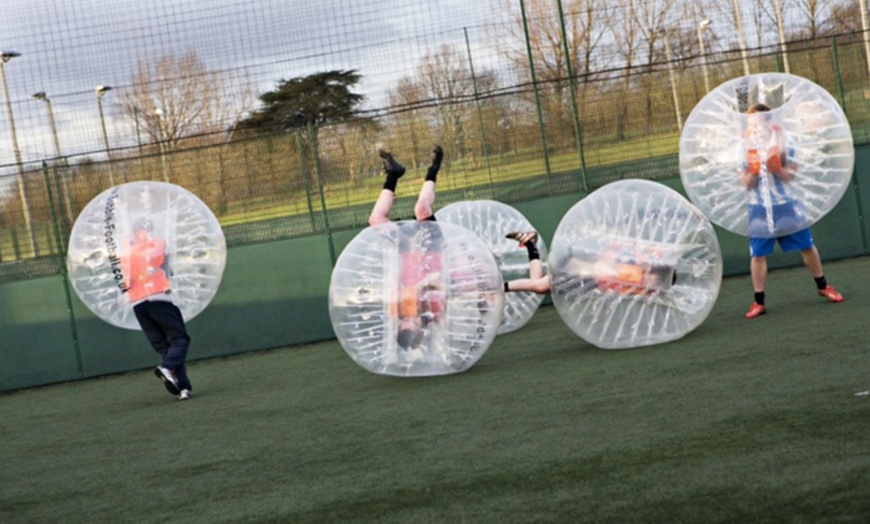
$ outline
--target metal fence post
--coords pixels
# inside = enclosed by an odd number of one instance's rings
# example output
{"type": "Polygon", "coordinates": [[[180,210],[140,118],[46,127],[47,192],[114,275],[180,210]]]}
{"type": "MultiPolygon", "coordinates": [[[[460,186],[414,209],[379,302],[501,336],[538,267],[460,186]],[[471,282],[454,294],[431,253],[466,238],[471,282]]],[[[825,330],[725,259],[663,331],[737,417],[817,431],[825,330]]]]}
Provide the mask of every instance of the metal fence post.
{"type": "Polygon", "coordinates": [[[575,80],[573,72],[571,54],[568,46],[563,9],[561,0],[556,0],[558,7],[566,65],[572,108],[572,121],[574,128],[575,141],[578,148],[581,166],[581,178],[582,188],[584,192],[588,192],[588,183],[586,169],[582,126],[579,117],[579,113],[576,98],[576,93],[575,80]]]}
{"type": "Polygon", "coordinates": [[[536,77],[533,54],[532,50],[524,0],[520,0],[521,13],[526,44],[529,61],[531,80],[534,93],[538,120],[542,143],[546,174],[550,184],[551,182],[551,170],[545,129],[538,85],[536,77]]]}
{"type": "Polygon", "coordinates": [[[463,28],[469,64],[478,119],[481,136],[482,153],[486,162],[491,192],[493,188],[492,168],[489,156],[489,148],[487,143],[485,130],[476,77],[474,69],[470,45],[468,37],[467,28],[463,28]]]}
{"type": "MultiPolygon", "coordinates": [[[[62,202],[55,203],[47,162],[43,162],[42,167],[46,188],[50,213],[54,231],[56,255],[58,262],[58,267],[62,280],[68,312],[68,316],[70,329],[76,361],[78,376],[83,377],[83,365],[81,357],[75,316],[66,261],[66,240],[68,236],[66,227],[61,228],[59,215],[63,217],[63,209],[60,214],[56,212],[56,205],[63,208],[62,202]]],[[[61,185],[55,167],[55,180],[57,195],[61,195],[61,185]]]]}

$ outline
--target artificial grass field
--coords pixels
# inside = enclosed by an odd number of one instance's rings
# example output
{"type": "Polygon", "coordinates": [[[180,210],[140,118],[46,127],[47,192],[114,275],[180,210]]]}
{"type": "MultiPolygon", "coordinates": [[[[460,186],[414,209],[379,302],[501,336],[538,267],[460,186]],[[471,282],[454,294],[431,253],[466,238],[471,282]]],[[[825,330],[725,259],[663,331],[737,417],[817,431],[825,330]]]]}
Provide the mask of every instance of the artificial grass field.
{"type": "Polygon", "coordinates": [[[499,337],[477,364],[462,375],[406,380],[372,374],[355,365],[336,341],[191,363],[189,370],[197,396],[183,403],[171,398],[149,369],[117,376],[22,391],[0,397],[0,522],[352,522],[870,522],[870,395],[867,318],[870,311],[870,257],[825,263],[828,278],[846,297],[846,303],[830,305],[816,295],[805,267],[772,271],[768,287],[768,315],[749,322],[742,317],[752,298],[749,276],[726,279],[714,310],[703,325],[681,340],[664,345],[621,351],[598,350],[579,339],[564,325],[553,307],[542,307],[525,329],[499,337]]]}

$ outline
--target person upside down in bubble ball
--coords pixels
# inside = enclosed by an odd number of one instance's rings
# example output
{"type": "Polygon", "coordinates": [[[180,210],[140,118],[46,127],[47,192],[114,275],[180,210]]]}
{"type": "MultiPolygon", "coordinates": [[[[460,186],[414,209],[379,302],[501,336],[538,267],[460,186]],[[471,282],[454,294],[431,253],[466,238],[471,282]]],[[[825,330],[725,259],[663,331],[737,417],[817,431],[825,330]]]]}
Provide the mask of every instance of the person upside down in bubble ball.
{"type": "MultiPolygon", "coordinates": [[[[677,277],[674,268],[661,262],[652,250],[631,250],[615,244],[605,248],[600,255],[589,253],[575,253],[572,247],[568,256],[559,261],[561,271],[572,283],[571,288],[596,288],[602,292],[612,292],[632,295],[649,294],[670,289],[676,282],[677,277]]],[[[537,248],[538,235],[537,231],[521,232],[507,233],[506,238],[516,240],[520,246],[528,251],[529,261],[529,277],[505,282],[504,286],[505,292],[533,292],[539,294],[550,293],[552,284],[549,276],[545,275],[539,252],[537,248]]]]}
{"type": "MultiPolygon", "coordinates": [[[[405,350],[418,348],[423,342],[429,325],[442,319],[445,297],[441,282],[443,265],[442,233],[439,227],[421,228],[411,224],[401,224],[405,234],[399,236],[399,284],[396,296],[392,296],[390,302],[390,313],[398,322],[397,345],[405,350]]],[[[405,173],[405,168],[388,152],[382,150],[378,152],[383,162],[386,181],[369,217],[369,225],[373,227],[390,222],[389,215],[395,200],[395,193],[398,181],[405,173]]],[[[417,222],[435,221],[433,207],[436,195],[435,187],[444,154],[441,146],[434,146],[432,153],[432,158],[415,206],[415,218],[417,222]]]]}
{"type": "Polygon", "coordinates": [[[186,371],[186,361],[190,340],[181,311],[171,300],[171,288],[168,276],[165,240],[153,236],[153,222],[148,219],[142,219],[135,224],[133,237],[121,255],[121,269],[125,279],[125,294],[132,304],[134,313],[141,328],[152,347],[162,358],[161,364],[155,368],[154,373],[163,382],[166,389],[181,400],[188,400],[192,394],[192,386],[186,371]]]}
{"type": "Polygon", "coordinates": [[[815,245],[809,228],[805,227],[793,233],[772,238],[757,236],[767,231],[799,228],[802,218],[797,208],[798,204],[790,194],[789,183],[793,181],[798,167],[794,161],[794,150],[781,127],[771,123],[769,117],[770,108],[763,104],[755,104],[747,110],[747,128],[741,148],[744,161],[738,172],[740,183],[746,188],[749,198],[750,264],[754,293],[754,301],[745,316],[750,320],[766,314],[765,293],[768,270],[766,257],[772,253],[777,242],[783,251],[801,251],[803,261],[815,280],[818,294],[831,302],[843,302],[843,296],[827,283],[818,250],[815,245]]]}

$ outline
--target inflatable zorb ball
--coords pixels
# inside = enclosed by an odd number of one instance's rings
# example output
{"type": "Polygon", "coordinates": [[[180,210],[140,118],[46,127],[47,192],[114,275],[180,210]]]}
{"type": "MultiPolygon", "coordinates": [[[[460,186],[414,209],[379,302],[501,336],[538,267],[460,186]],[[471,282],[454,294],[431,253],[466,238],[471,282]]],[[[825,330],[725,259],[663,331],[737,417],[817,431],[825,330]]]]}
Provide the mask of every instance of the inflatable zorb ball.
{"type": "Polygon", "coordinates": [[[605,185],[574,205],[562,219],[553,238],[549,259],[554,304],[565,323],[580,337],[599,348],[620,349],[663,343],[681,338],[701,324],[713,308],[721,285],[722,271],[721,253],[713,226],[699,210],[677,192],[661,184],[643,180],[625,180],[605,185]]]}
{"type": "Polygon", "coordinates": [[[357,364],[374,373],[398,376],[425,376],[451,374],[467,370],[483,355],[494,339],[502,317],[504,297],[502,280],[494,257],[481,239],[463,227],[435,222],[402,221],[388,223],[365,229],[350,242],[341,254],[332,273],[329,294],[329,310],[333,328],[341,345],[357,364]]]}
{"type": "Polygon", "coordinates": [[[682,131],[679,154],[681,178],[689,198],[717,225],[743,236],[775,238],[809,227],[827,214],[839,201],[847,189],[852,174],[855,156],[850,126],[841,108],[827,91],[809,80],[789,74],[770,73],[747,76],[726,82],[707,94],[692,111],[682,131]],[[754,104],[765,104],[771,111],[746,114],[754,104]]]}
{"type": "Polygon", "coordinates": [[[200,313],[214,297],[220,284],[226,261],[226,245],[221,226],[212,212],[200,199],[185,189],[168,183],[144,181],[115,186],[98,195],[85,207],[74,224],[69,243],[67,262],[70,278],[76,292],[87,308],[104,321],[119,327],[134,330],[140,329],[133,310],[134,303],[146,298],[149,292],[140,290],[148,286],[156,286],[167,291],[158,294],[160,299],[172,301],[181,311],[184,319],[188,321],[200,313]]]}
{"type": "MultiPolygon", "coordinates": [[[[519,247],[517,241],[505,238],[506,234],[514,231],[525,232],[535,230],[529,221],[517,210],[505,204],[489,200],[460,201],[446,206],[436,212],[436,220],[465,227],[479,236],[494,254],[504,281],[509,281],[529,277],[529,260],[527,250],[523,247],[519,247]]],[[[520,329],[530,320],[543,300],[543,295],[530,292],[512,292],[505,295],[504,315],[497,334],[507,333],[520,329]]],[[[545,242],[539,237],[537,245],[542,262],[546,261],[548,252],[545,242]]]]}

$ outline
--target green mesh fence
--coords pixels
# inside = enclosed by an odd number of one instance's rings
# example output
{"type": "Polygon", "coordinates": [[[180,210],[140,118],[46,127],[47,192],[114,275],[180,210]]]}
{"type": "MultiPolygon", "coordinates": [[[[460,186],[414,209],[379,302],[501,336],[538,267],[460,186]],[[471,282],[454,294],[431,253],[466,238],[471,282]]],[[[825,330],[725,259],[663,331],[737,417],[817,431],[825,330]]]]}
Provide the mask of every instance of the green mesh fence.
{"type": "Polygon", "coordinates": [[[706,6],[694,1],[611,3],[588,0],[487,0],[479,2],[306,0],[114,2],[110,5],[89,0],[58,6],[13,0],[4,10],[16,52],[2,51],[7,117],[0,138],[0,282],[57,274],[74,220],[91,199],[112,185],[139,180],[169,181],[189,189],[209,205],[223,225],[229,245],[249,244],[363,226],[382,185],[377,147],[389,148],[409,169],[398,188],[394,218],[409,218],[434,143],[447,152],[439,183],[439,205],[465,199],[486,198],[513,203],[545,196],[586,193],[614,180],[631,177],[662,179],[678,176],[677,153],[681,123],[710,87],[749,72],[785,71],[810,78],[830,91],[846,110],[857,143],[868,142],[868,61],[855,3],[826,2],[811,19],[795,6],[784,6],[787,43],[779,42],[775,18],[756,16],[767,3],[740,1],[737,13],[749,23],[743,45],[732,6],[706,6]],[[342,99],[318,91],[329,82],[303,84],[325,73],[353,73],[342,99]],[[282,99],[277,88],[299,81],[306,87],[282,99]]]}

